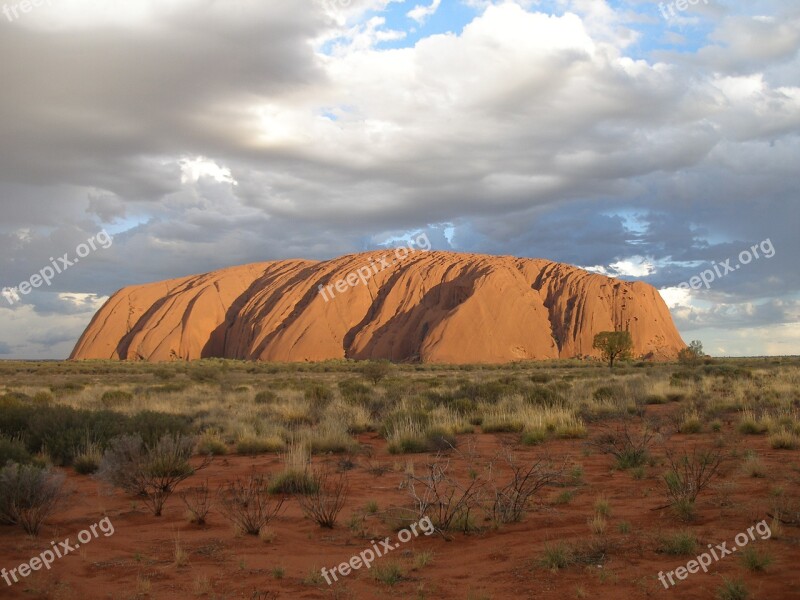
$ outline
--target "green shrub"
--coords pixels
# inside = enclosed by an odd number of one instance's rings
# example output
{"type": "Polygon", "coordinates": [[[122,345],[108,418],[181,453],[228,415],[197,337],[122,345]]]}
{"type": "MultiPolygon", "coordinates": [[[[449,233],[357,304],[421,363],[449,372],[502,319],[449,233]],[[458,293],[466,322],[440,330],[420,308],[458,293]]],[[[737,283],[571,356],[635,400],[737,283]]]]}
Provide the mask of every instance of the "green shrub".
{"type": "Polygon", "coordinates": [[[104,393],[101,398],[101,404],[107,408],[113,408],[128,405],[133,401],[133,394],[123,390],[111,390],[104,393]]]}
{"type": "Polygon", "coordinates": [[[53,400],[53,396],[49,393],[44,391],[40,391],[35,394],[31,400],[31,403],[35,405],[45,406],[50,405],[53,400]]]}
{"type": "Polygon", "coordinates": [[[220,368],[214,365],[198,363],[191,367],[188,373],[189,377],[194,381],[201,383],[216,383],[220,381],[222,374],[220,368]]]}
{"type": "Polygon", "coordinates": [[[554,545],[547,544],[540,559],[540,565],[553,571],[565,568],[569,566],[575,562],[574,553],[573,549],[564,542],[560,542],[554,545]]]}
{"type": "Polygon", "coordinates": [[[0,403],[0,407],[9,407],[22,406],[30,403],[31,397],[22,392],[15,391],[11,391],[2,396],[2,403],[0,403]]]}
{"type": "Polygon", "coordinates": [[[674,556],[686,556],[694,554],[698,543],[696,536],[690,532],[687,531],[683,532],[678,532],[664,536],[660,542],[659,551],[666,554],[674,556]]]}
{"type": "Polygon", "coordinates": [[[445,430],[440,428],[431,428],[426,433],[425,437],[428,449],[428,452],[435,452],[441,450],[447,450],[453,448],[457,445],[457,441],[456,437],[445,430]]]}
{"type": "Polygon", "coordinates": [[[313,493],[317,490],[316,483],[310,473],[306,470],[286,470],[276,475],[269,483],[269,492],[273,494],[306,494],[313,493]]]}
{"type": "Polygon", "coordinates": [[[537,445],[543,442],[548,438],[545,432],[541,430],[531,430],[523,433],[521,440],[523,444],[528,446],[537,445]]]}
{"type": "Polygon", "coordinates": [[[366,404],[374,393],[372,389],[361,381],[357,379],[349,379],[338,382],[338,386],[341,396],[348,402],[353,403],[366,404]]]}
{"type": "Polygon", "coordinates": [[[430,423],[430,417],[428,413],[419,409],[414,411],[398,411],[391,414],[386,417],[381,425],[379,432],[381,436],[387,439],[391,432],[395,431],[399,428],[416,427],[422,430],[427,429],[430,423]]]}
{"type": "Polygon", "coordinates": [[[76,393],[83,391],[86,387],[85,384],[78,382],[67,382],[63,383],[50,385],[50,389],[53,394],[58,397],[76,393]]]}
{"type": "Polygon", "coordinates": [[[226,455],[228,451],[228,447],[218,434],[210,433],[206,433],[201,436],[197,444],[196,452],[201,455],[206,455],[221,456],[226,455]]]}
{"type": "Polygon", "coordinates": [[[503,381],[497,380],[493,381],[477,382],[469,382],[461,384],[457,392],[458,397],[465,397],[477,402],[485,402],[491,404],[495,404],[502,398],[521,391],[520,382],[512,383],[508,380],[503,381]]]}
{"type": "Polygon", "coordinates": [[[718,376],[728,380],[733,379],[753,379],[753,374],[750,369],[726,364],[720,364],[718,365],[706,365],[702,367],[703,373],[709,376],[718,376]]]}
{"type": "Polygon", "coordinates": [[[525,401],[536,406],[553,406],[561,402],[562,398],[552,387],[541,385],[536,385],[527,391],[524,395],[525,401]]]}
{"type": "Polygon", "coordinates": [[[317,403],[325,404],[329,402],[333,399],[333,393],[325,384],[316,383],[304,390],[304,395],[307,400],[317,403]]]}
{"type": "Polygon", "coordinates": [[[400,564],[393,562],[383,563],[374,566],[372,570],[372,576],[375,580],[383,583],[389,586],[393,586],[401,581],[405,577],[400,564]]]}
{"type": "Polygon", "coordinates": [[[559,505],[565,505],[571,503],[575,496],[575,492],[572,490],[565,490],[559,494],[554,500],[554,504],[559,505]]]}
{"type": "Polygon", "coordinates": [[[126,425],[125,432],[130,433],[139,434],[142,438],[145,444],[151,445],[154,444],[166,435],[174,435],[179,434],[184,435],[190,433],[190,418],[183,415],[178,415],[163,413],[152,411],[141,411],[130,418],[129,424],[126,425]]]}
{"type": "Polygon", "coordinates": [[[530,380],[535,383],[541,383],[545,384],[550,382],[553,377],[546,373],[534,373],[530,375],[530,380]]]}
{"type": "Polygon", "coordinates": [[[647,394],[644,399],[644,403],[650,405],[663,404],[668,401],[668,397],[658,394],[647,394]]]}
{"type": "Polygon", "coordinates": [[[387,360],[378,360],[376,361],[368,361],[363,364],[361,370],[362,376],[376,385],[391,374],[393,370],[392,364],[387,360]]]}
{"type": "Polygon", "coordinates": [[[698,414],[695,412],[686,414],[679,428],[679,431],[684,434],[694,434],[702,432],[702,422],[698,414]]]}
{"type": "Polygon", "coordinates": [[[702,375],[694,370],[681,370],[683,371],[678,371],[672,374],[670,378],[670,385],[676,387],[680,386],[687,383],[696,382],[700,382],[702,379],[702,375]]]}
{"type": "Polygon", "coordinates": [[[750,597],[750,593],[745,584],[741,579],[731,580],[723,577],[723,584],[716,590],[716,596],[718,600],[746,600],[750,597]]]}
{"type": "Polygon", "coordinates": [[[525,425],[521,420],[517,420],[514,414],[514,418],[508,419],[504,418],[494,419],[491,422],[487,420],[485,415],[481,426],[483,433],[520,433],[524,430],[525,425]]]}
{"type": "Polygon", "coordinates": [[[759,572],[765,571],[773,562],[772,556],[766,551],[758,549],[752,546],[748,546],[742,550],[740,557],[743,565],[752,571],[759,572]]]}
{"type": "Polygon", "coordinates": [[[767,425],[759,421],[752,410],[743,410],[740,416],[740,421],[737,428],[740,433],[748,435],[757,435],[766,432],[768,428],[767,425]]]}
{"type": "Polygon", "coordinates": [[[77,452],[73,462],[73,467],[76,472],[83,475],[87,475],[95,473],[99,468],[103,455],[101,448],[97,443],[87,440],[83,447],[77,452]]]}
{"type": "Polygon", "coordinates": [[[107,441],[122,431],[125,419],[116,414],[105,411],[92,412],[88,411],[80,411],[64,406],[55,406],[34,411],[28,415],[28,429],[26,441],[30,453],[37,453],[46,449],[55,464],[65,466],[71,464],[78,449],[82,447],[87,437],[94,439],[107,441]]]}
{"type": "Polygon", "coordinates": [[[777,431],[769,436],[769,444],[774,449],[781,449],[794,450],[798,445],[798,437],[794,432],[788,429],[783,429],[777,431]]]}
{"type": "Polygon", "coordinates": [[[270,390],[262,390],[255,395],[254,402],[260,405],[269,404],[273,404],[278,400],[278,396],[274,391],[270,390]]]}
{"type": "Polygon", "coordinates": [[[9,461],[20,464],[27,464],[31,462],[31,457],[24,444],[20,439],[13,438],[0,437],[0,467],[5,466],[9,461]]]}
{"type": "Polygon", "coordinates": [[[163,384],[154,386],[150,388],[150,391],[154,393],[162,393],[167,394],[178,393],[188,389],[189,385],[187,382],[171,382],[163,384]]]}
{"type": "Polygon", "coordinates": [[[162,381],[166,381],[174,378],[176,374],[175,371],[167,368],[160,368],[153,370],[152,374],[154,378],[162,381]]]}
{"type": "Polygon", "coordinates": [[[390,454],[403,454],[424,453],[428,451],[427,441],[421,437],[414,437],[406,436],[390,442],[387,449],[390,454]]]}
{"type": "MultiPolygon", "coordinates": [[[[456,446],[457,440],[453,434],[441,428],[423,425],[411,418],[404,420],[392,421],[393,429],[389,430],[385,436],[388,442],[387,449],[389,453],[394,454],[419,453],[432,452],[449,449],[456,446]]],[[[427,424],[427,414],[424,420],[427,424]]]]}
{"type": "Polygon", "coordinates": [[[113,438],[125,433],[138,433],[148,443],[153,443],[168,433],[188,433],[190,420],[183,416],[145,411],[131,417],[107,410],[94,411],[78,410],[65,406],[17,406],[0,411],[0,435],[21,439],[32,455],[46,450],[55,463],[66,466],[72,463],[77,451],[85,445],[86,438],[93,440],[102,448],[113,438]]]}
{"type": "Polygon", "coordinates": [[[593,396],[594,400],[599,401],[610,401],[616,398],[621,397],[621,391],[618,387],[610,386],[602,386],[593,391],[593,396]]]}
{"type": "Polygon", "coordinates": [[[11,463],[0,470],[0,523],[20,525],[29,535],[34,536],[38,534],[44,522],[58,507],[64,499],[63,487],[65,478],[63,474],[31,465],[20,465],[11,463]]]}

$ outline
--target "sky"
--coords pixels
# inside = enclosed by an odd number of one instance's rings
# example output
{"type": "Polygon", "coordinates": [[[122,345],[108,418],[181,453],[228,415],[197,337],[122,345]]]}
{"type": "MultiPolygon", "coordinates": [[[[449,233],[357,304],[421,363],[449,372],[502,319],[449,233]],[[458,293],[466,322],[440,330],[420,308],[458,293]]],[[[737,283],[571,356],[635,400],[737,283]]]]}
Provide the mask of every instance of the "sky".
{"type": "Polygon", "coordinates": [[[800,4],[795,0],[699,0],[678,4],[627,0],[39,0],[25,12],[17,0],[0,1],[0,358],[65,359],[94,313],[110,295],[122,287],[248,263],[289,258],[323,259],[376,248],[410,233],[426,232],[435,249],[551,259],[627,280],[641,280],[659,288],[685,341],[700,339],[707,353],[717,356],[800,354],[799,194],[800,119],[800,4]]]}

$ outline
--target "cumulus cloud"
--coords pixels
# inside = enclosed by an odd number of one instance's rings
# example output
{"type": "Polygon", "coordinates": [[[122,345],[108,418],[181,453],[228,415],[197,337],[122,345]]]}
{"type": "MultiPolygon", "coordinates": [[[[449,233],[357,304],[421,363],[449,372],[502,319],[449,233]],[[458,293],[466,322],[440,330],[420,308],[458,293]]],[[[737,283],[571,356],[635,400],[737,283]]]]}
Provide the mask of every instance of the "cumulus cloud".
{"type": "Polygon", "coordinates": [[[407,16],[421,24],[425,22],[428,18],[437,12],[441,3],[441,0],[432,0],[430,5],[418,5],[408,12],[407,16]]]}

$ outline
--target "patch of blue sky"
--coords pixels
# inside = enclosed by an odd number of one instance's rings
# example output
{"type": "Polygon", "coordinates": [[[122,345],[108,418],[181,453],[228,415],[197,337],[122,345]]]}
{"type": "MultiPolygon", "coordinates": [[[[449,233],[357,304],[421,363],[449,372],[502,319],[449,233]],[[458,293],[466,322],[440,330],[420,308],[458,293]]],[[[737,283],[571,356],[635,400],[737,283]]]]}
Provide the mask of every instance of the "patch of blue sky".
{"type": "MultiPolygon", "coordinates": [[[[625,26],[637,31],[640,35],[637,41],[626,48],[625,54],[634,59],[642,59],[653,63],[661,53],[693,53],[710,43],[709,36],[716,26],[709,11],[671,9],[668,8],[679,0],[608,0],[609,6],[622,16],[625,26]]],[[[364,23],[377,16],[386,20],[381,30],[402,32],[404,36],[398,39],[389,39],[377,42],[378,49],[397,49],[414,47],[420,40],[434,35],[449,33],[460,35],[466,26],[482,13],[483,8],[476,6],[471,6],[464,0],[443,0],[436,11],[420,22],[410,17],[408,12],[420,6],[431,6],[432,0],[402,0],[388,3],[384,9],[366,12],[360,19],[364,23]]],[[[528,5],[529,11],[561,16],[571,9],[563,0],[541,0],[528,5]]],[[[328,54],[338,40],[329,40],[321,50],[328,54]]],[[[740,14],[738,5],[735,1],[736,8],[725,5],[725,9],[740,14]]],[[[708,0],[708,2],[720,2],[720,0],[708,0]]]]}
{"type": "Polygon", "coordinates": [[[608,217],[617,216],[623,220],[624,227],[630,232],[639,235],[647,233],[649,229],[649,222],[645,214],[644,216],[640,209],[624,209],[602,212],[601,214],[608,217]]]}
{"type": "Polygon", "coordinates": [[[640,34],[638,40],[626,48],[626,55],[634,59],[642,59],[652,63],[663,52],[678,53],[693,53],[710,44],[709,36],[715,29],[715,21],[704,13],[696,10],[679,11],[676,7],[670,11],[670,6],[678,0],[661,0],[649,2],[631,2],[627,0],[610,0],[609,5],[618,13],[631,15],[624,24],[640,34]]]}
{"type": "MultiPolygon", "coordinates": [[[[646,60],[651,63],[658,52],[667,52],[692,53],[709,44],[709,36],[715,27],[714,21],[697,10],[675,11],[674,17],[668,6],[678,0],[607,0],[609,7],[622,17],[624,25],[640,34],[638,41],[628,46],[625,53],[629,58],[646,60]]],[[[529,10],[554,15],[561,16],[570,9],[563,0],[542,0],[532,4],[529,10]]],[[[714,3],[720,0],[707,0],[714,3]]]]}
{"type": "Polygon", "coordinates": [[[135,229],[150,222],[150,217],[140,216],[135,217],[125,217],[116,219],[111,223],[104,225],[103,229],[112,236],[127,232],[135,229]]]}
{"type": "Polygon", "coordinates": [[[339,119],[339,115],[335,112],[331,110],[324,110],[320,111],[320,116],[329,120],[334,121],[338,121],[339,119]]]}
{"type": "Polygon", "coordinates": [[[422,39],[439,34],[452,33],[458,35],[463,31],[464,27],[474,20],[481,10],[469,6],[459,0],[443,0],[435,13],[429,16],[421,23],[408,16],[409,12],[419,6],[430,6],[433,0],[407,0],[400,2],[391,2],[384,11],[375,12],[367,16],[367,19],[373,16],[383,17],[386,21],[385,28],[389,30],[402,31],[406,33],[405,37],[401,39],[383,41],[378,44],[378,48],[387,49],[406,48],[413,47],[422,39]]]}

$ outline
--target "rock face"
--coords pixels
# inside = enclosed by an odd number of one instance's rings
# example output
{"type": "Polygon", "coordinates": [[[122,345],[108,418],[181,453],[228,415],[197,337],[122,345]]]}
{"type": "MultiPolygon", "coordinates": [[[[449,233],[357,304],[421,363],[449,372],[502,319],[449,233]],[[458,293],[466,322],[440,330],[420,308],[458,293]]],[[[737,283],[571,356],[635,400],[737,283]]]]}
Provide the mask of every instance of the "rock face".
{"type": "Polygon", "coordinates": [[[290,362],[348,358],[447,363],[486,363],[599,355],[591,348],[594,335],[601,331],[629,329],[634,343],[634,356],[673,359],[684,344],[661,297],[654,287],[640,282],[631,283],[592,274],[578,268],[545,260],[418,250],[398,261],[391,250],[350,255],[324,262],[291,260],[252,264],[189,277],[125,288],[114,294],[93,319],[73,350],[72,359],[188,360],[211,357],[290,362]]]}

